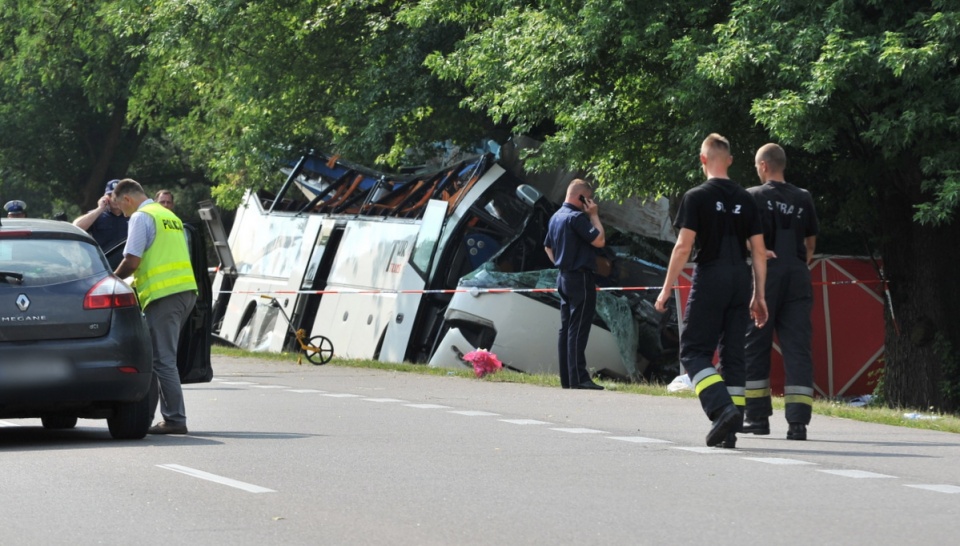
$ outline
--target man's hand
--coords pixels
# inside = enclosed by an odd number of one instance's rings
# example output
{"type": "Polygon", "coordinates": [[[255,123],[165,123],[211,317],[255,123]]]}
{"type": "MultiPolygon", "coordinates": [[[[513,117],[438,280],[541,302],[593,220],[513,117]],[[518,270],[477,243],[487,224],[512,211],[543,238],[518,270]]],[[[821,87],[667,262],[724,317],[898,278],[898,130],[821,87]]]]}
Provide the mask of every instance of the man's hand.
{"type": "Polygon", "coordinates": [[[768,311],[765,300],[764,298],[758,298],[754,297],[751,302],[750,307],[751,318],[753,319],[757,328],[762,328],[766,323],[768,319],[768,311]]]}
{"type": "Polygon", "coordinates": [[[111,210],[111,197],[104,194],[98,201],[98,206],[101,212],[105,212],[111,210]]]}
{"type": "Polygon", "coordinates": [[[670,296],[670,290],[664,289],[660,294],[657,299],[655,303],[655,308],[658,312],[662,313],[666,312],[666,305],[669,300],[670,296]]]}
{"type": "Polygon", "coordinates": [[[582,201],[583,205],[584,205],[582,211],[590,216],[596,216],[598,213],[598,204],[591,198],[583,197],[582,201]]]}

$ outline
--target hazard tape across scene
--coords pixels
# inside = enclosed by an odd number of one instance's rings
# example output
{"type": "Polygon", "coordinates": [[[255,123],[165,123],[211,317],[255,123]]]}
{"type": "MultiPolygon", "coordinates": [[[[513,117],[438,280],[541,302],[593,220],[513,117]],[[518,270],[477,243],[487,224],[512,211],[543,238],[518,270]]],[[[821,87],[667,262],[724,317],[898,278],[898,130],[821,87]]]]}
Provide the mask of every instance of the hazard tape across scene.
{"type": "MultiPolygon", "coordinates": [[[[314,295],[337,294],[372,295],[383,294],[444,294],[467,293],[472,295],[506,293],[551,293],[556,292],[557,288],[503,288],[495,287],[491,288],[469,287],[454,289],[422,289],[418,290],[368,289],[307,290],[239,291],[223,291],[219,293],[273,295],[290,295],[301,294],[314,295]]],[[[823,281],[813,282],[812,286],[868,285],[879,285],[884,283],[880,280],[850,280],[846,281],[823,281]]],[[[636,287],[597,287],[598,292],[638,291],[661,290],[663,286],[640,286],[636,287]]],[[[690,285],[676,288],[689,288],[690,285]]]]}

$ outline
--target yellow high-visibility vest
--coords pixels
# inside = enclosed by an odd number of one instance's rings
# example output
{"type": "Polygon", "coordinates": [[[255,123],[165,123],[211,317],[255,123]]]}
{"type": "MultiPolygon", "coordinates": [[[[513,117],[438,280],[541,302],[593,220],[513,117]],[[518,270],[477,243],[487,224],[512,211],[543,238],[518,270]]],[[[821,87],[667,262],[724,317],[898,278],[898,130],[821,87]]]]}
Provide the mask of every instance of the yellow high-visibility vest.
{"type": "Polygon", "coordinates": [[[190,259],[182,222],[174,213],[157,203],[151,203],[141,208],[140,212],[148,214],[154,221],[156,228],[156,236],[152,244],[147,248],[135,273],[135,288],[143,310],[153,301],[172,294],[188,291],[198,291],[190,259]]]}

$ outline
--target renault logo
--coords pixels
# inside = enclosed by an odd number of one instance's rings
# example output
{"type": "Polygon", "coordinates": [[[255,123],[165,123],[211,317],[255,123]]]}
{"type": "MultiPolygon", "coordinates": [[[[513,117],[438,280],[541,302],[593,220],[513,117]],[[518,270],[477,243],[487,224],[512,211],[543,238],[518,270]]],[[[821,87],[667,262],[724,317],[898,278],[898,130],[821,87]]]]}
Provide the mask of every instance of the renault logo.
{"type": "Polygon", "coordinates": [[[20,294],[17,299],[16,303],[19,309],[23,312],[27,311],[31,303],[28,297],[24,294],[20,294]]]}

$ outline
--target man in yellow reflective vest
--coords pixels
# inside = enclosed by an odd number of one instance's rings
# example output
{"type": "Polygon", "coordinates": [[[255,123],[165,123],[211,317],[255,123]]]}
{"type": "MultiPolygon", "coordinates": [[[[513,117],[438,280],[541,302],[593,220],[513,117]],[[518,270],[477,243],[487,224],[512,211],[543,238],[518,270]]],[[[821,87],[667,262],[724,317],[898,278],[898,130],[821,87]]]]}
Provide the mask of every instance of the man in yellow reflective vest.
{"type": "Polygon", "coordinates": [[[187,422],[182,391],[177,366],[177,348],[182,325],[193,309],[197,296],[197,289],[182,223],[174,213],[148,197],[139,183],[131,179],[123,179],[113,189],[112,200],[129,219],[128,238],[123,253],[124,257],[114,273],[122,279],[134,275],[134,286],[149,327],[153,344],[153,365],[159,388],[160,408],[163,419],[148,430],[149,434],[187,434],[187,422]]]}

